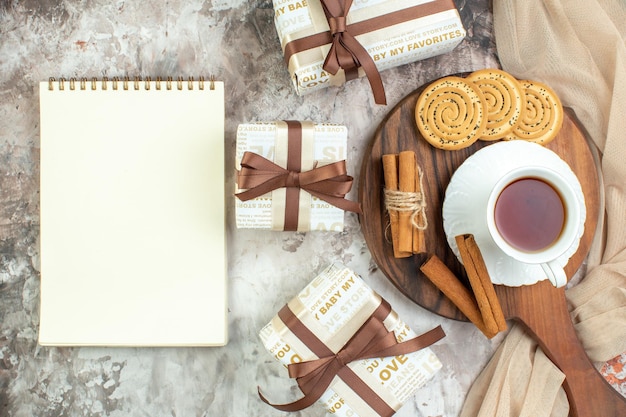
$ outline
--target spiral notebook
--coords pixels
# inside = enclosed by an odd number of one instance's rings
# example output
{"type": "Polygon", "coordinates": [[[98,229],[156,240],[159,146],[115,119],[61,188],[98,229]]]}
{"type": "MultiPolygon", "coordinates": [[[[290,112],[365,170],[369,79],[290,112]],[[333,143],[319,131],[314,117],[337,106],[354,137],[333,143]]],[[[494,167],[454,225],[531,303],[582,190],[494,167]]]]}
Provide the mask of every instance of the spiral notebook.
{"type": "Polygon", "coordinates": [[[91,346],[214,346],[227,344],[227,318],[225,226],[224,123],[224,90],[222,82],[200,79],[150,80],[108,79],[52,80],[40,83],[40,117],[41,299],[39,341],[40,345],[91,346]]]}

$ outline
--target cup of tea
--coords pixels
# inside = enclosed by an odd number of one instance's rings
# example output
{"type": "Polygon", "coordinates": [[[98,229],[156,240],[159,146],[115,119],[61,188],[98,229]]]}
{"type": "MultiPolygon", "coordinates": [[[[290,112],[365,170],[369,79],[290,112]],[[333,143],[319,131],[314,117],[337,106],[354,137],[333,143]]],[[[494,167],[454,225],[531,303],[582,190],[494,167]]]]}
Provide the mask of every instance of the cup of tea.
{"type": "Polygon", "coordinates": [[[581,218],[580,202],[574,186],[559,173],[545,166],[525,166],[513,170],[502,176],[491,190],[487,205],[487,224],[489,232],[497,246],[507,255],[520,262],[530,264],[539,264],[552,284],[556,287],[564,286],[567,282],[567,277],[558,259],[580,238],[581,218]]]}

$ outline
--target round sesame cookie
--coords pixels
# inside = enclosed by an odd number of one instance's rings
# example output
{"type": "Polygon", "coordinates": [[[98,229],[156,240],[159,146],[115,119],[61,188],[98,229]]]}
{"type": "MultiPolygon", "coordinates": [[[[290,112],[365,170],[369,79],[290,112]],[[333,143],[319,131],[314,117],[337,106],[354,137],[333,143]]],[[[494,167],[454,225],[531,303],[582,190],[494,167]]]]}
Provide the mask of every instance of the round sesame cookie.
{"type": "Polygon", "coordinates": [[[551,88],[541,82],[526,80],[521,80],[520,83],[524,89],[525,97],[525,111],[519,122],[514,128],[504,139],[522,139],[544,145],[548,143],[555,138],[561,128],[563,121],[563,108],[559,98],[551,88]]]}
{"type": "Polygon", "coordinates": [[[482,69],[469,74],[466,79],[474,84],[480,89],[483,94],[487,108],[487,122],[485,130],[483,134],[479,139],[488,141],[501,139],[511,132],[522,116],[524,109],[524,91],[522,86],[517,79],[510,74],[499,69],[482,69]]]}
{"type": "Polygon", "coordinates": [[[483,134],[487,121],[486,115],[487,111],[484,97],[478,87],[462,78],[455,76],[450,76],[439,79],[428,85],[418,98],[415,109],[415,118],[418,129],[425,140],[435,147],[446,150],[454,150],[463,148],[471,145],[483,134]]]}

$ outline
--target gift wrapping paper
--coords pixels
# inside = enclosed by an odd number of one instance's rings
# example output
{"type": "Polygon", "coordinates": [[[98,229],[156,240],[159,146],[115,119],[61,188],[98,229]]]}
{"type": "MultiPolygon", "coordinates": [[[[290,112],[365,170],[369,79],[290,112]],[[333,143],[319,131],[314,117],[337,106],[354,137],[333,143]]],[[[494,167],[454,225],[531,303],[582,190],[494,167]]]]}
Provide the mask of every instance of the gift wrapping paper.
{"type": "MultiPolygon", "coordinates": [[[[384,70],[449,52],[455,48],[465,37],[466,33],[453,0],[437,0],[433,1],[415,0],[354,0],[347,16],[347,25],[376,17],[422,5],[435,6],[435,12],[378,30],[355,36],[372,58],[379,72],[384,70]]],[[[323,11],[320,0],[273,0],[275,14],[274,21],[283,50],[290,41],[329,30],[329,25],[323,11]]],[[[342,70],[334,76],[322,68],[326,56],[330,48],[330,44],[293,54],[287,66],[297,93],[301,95],[330,86],[342,85],[346,80],[342,70]]],[[[359,77],[365,73],[360,68],[359,77]]]]}
{"type": "MultiPolygon", "coordinates": [[[[310,169],[315,165],[320,166],[345,159],[347,151],[347,127],[334,124],[315,124],[311,122],[303,122],[303,129],[309,132],[302,137],[304,142],[302,152],[303,170],[310,169]]],[[[235,211],[237,228],[282,230],[280,218],[284,211],[284,189],[273,191],[255,199],[244,201],[236,200],[235,211]]],[[[278,133],[283,122],[258,122],[239,125],[237,130],[236,151],[236,167],[240,170],[240,161],[245,151],[253,152],[271,161],[285,158],[276,154],[285,146],[277,147],[278,133]]],[[[313,230],[342,231],[344,224],[344,211],[301,190],[300,197],[300,212],[307,215],[302,217],[307,224],[300,226],[299,231],[313,230]]]]}
{"type": "MultiPolygon", "coordinates": [[[[375,292],[355,273],[340,263],[334,263],[328,267],[288,303],[289,309],[333,351],[337,352],[354,334],[381,303],[381,297],[375,292]]],[[[393,357],[358,360],[347,365],[396,411],[421,387],[441,369],[442,364],[430,348],[426,347],[418,351],[393,357]]],[[[303,342],[295,336],[279,317],[275,316],[260,332],[260,338],[265,347],[274,358],[286,366],[293,363],[317,358],[303,342]]],[[[330,386],[319,400],[330,413],[342,417],[365,417],[378,415],[361,400],[356,393],[336,376],[330,386]]],[[[394,333],[398,343],[418,336],[392,310],[383,323],[386,328],[394,333]]]]}

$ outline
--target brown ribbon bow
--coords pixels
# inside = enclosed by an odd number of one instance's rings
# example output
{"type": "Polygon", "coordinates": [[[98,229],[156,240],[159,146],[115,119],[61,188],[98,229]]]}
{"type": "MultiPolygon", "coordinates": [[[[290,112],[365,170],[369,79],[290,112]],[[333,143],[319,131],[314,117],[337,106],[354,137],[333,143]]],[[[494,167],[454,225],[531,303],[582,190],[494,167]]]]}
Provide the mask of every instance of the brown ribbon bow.
{"type": "Polygon", "coordinates": [[[347,29],[346,20],[347,14],[352,4],[352,0],[320,0],[330,28],[330,33],[332,37],[331,47],[324,62],[323,69],[336,76],[339,69],[344,69],[347,81],[358,77],[358,68],[363,67],[373,92],[376,104],[386,104],[386,100],[383,83],[377,68],[372,58],[365,49],[347,29]]]}
{"type": "MultiPolygon", "coordinates": [[[[341,209],[357,213],[361,212],[358,203],[344,199],[345,195],[349,192],[352,186],[353,178],[347,175],[345,160],[339,161],[304,172],[299,172],[286,169],[255,153],[245,152],[241,161],[241,169],[238,173],[237,180],[238,188],[247,190],[236,194],[241,201],[246,201],[263,195],[279,188],[299,188],[308,192],[312,195],[341,209]]],[[[290,207],[295,207],[297,212],[298,203],[292,202],[290,207]]]]}
{"type": "Polygon", "coordinates": [[[313,404],[320,398],[330,385],[334,377],[338,376],[360,395],[373,409],[378,411],[380,415],[391,415],[395,412],[364,382],[346,365],[357,360],[388,357],[411,353],[431,345],[445,336],[441,325],[415,338],[401,342],[397,342],[395,334],[384,326],[383,320],[391,309],[387,301],[383,300],[380,306],[377,310],[338,352],[334,353],[329,349],[311,332],[304,326],[288,307],[282,309],[279,316],[285,323],[319,358],[313,360],[287,365],[290,377],[295,378],[305,397],[288,404],[272,404],[258,391],[260,398],[266,403],[281,411],[299,411],[313,404]]]}

